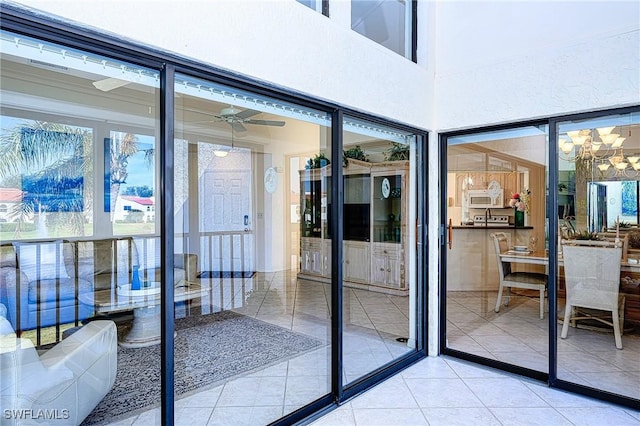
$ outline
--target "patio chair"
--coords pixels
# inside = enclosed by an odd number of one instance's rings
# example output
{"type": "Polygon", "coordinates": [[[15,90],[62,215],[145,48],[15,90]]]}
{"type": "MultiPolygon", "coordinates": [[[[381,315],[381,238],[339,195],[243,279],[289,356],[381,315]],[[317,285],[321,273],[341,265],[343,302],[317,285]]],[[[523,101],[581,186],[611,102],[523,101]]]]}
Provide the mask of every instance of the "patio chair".
{"type": "Polygon", "coordinates": [[[586,319],[595,320],[613,327],[616,348],[622,349],[622,334],[624,318],[624,295],[619,293],[622,247],[613,247],[581,245],[574,241],[563,246],[564,269],[566,288],[566,303],[561,338],[566,339],[570,323],[575,327],[577,320],[586,319]],[[607,312],[606,316],[601,315],[603,311],[607,312]]]}
{"type": "Polygon", "coordinates": [[[508,306],[511,289],[512,287],[535,290],[539,291],[540,303],[540,319],[544,318],[545,293],[548,283],[548,276],[542,273],[528,272],[514,272],[512,271],[510,262],[503,262],[499,254],[509,250],[509,242],[507,234],[502,232],[490,234],[493,240],[496,253],[500,283],[498,295],[495,310],[497,314],[500,310],[504,289],[507,288],[508,295],[506,297],[505,306],[508,306]]]}

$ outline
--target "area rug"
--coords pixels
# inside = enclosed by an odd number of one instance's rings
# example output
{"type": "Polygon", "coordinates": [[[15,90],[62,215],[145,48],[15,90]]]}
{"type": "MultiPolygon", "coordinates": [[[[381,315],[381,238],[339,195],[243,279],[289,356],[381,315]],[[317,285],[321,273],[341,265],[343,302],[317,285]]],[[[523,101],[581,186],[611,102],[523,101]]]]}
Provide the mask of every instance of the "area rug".
{"type": "MultiPolygon", "coordinates": [[[[177,397],[215,386],[234,376],[250,373],[309,351],[324,345],[321,341],[265,322],[230,311],[224,311],[214,314],[193,316],[176,320],[175,327],[177,334],[175,341],[175,393],[177,397]]],[[[84,421],[84,425],[105,424],[160,405],[160,345],[141,348],[118,348],[118,369],[114,387],[84,421]]],[[[119,333],[127,330],[119,326],[119,333]]]]}

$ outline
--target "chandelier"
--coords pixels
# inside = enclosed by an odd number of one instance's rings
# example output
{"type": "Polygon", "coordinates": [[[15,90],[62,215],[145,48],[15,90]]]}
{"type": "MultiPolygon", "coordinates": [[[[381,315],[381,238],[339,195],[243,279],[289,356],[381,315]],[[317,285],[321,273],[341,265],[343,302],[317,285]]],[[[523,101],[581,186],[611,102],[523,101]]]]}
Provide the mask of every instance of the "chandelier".
{"type": "Polygon", "coordinates": [[[612,127],[604,127],[593,129],[587,129],[571,131],[566,131],[566,137],[559,137],[559,147],[561,152],[565,154],[565,159],[574,162],[579,160],[588,162],[597,167],[602,173],[606,173],[612,166],[618,176],[619,175],[640,172],[640,156],[634,155],[626,156],[623,151],[623,143],[627,138],[621,137],[620,133],[614,133],[615,126],[612,127]]]}

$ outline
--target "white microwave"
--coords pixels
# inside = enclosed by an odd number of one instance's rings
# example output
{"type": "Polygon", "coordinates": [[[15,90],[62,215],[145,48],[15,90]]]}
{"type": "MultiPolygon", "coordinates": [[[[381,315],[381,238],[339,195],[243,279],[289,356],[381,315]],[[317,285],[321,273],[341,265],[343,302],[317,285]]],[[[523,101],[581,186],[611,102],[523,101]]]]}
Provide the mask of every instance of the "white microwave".
{"type": "Polygon", "coordinates": [[[480,208],[484,209],[489,208],[504,208],[504,190],[502,189],[490,191],[486,189],[480,189],[478,190],[468,190],[468,208],[480,208]]]}

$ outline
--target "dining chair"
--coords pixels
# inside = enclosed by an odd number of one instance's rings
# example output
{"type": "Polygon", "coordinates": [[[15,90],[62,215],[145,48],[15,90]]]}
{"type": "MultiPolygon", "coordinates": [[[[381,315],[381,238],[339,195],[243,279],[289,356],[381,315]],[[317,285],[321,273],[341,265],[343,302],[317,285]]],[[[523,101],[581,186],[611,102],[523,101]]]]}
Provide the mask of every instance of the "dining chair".
{"type": "Polygon", "coordinates": [[[566,339],[570,323],[575,327],[577,320],[586,319],[595,320],[613,327],[616,348],[622,349],[622,342],[621,338],[623,330],[625,297],[619,292],[622,251],[622,247],[612,246],[598,246],[580,245],[570,241],[563,246],[563,257],[566,293],[566,303],[561,338],[566,339]],[[607,316],[601,315],[603,311],[607,311],[607,316]]]}
{"type": "Polygon", "coordinates": [[[548,283],[548,276],[542,273],[528,272],[513,272],[511,266],[511,262],[501,261],[500,254],[509,250],[509,240],[507,234],[503,232],[497,232],[490,235],[493,239],[497,260],[500,283],[495,310],[497,314],[500,310],[504,288],[507,288],[508,295],[506,297],[505,306],[508,306],[510,296],[512,287],[535,290],[538,290],[540,295],[540,319],[544,318],[545,293],[548,283]]]}

